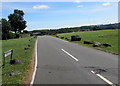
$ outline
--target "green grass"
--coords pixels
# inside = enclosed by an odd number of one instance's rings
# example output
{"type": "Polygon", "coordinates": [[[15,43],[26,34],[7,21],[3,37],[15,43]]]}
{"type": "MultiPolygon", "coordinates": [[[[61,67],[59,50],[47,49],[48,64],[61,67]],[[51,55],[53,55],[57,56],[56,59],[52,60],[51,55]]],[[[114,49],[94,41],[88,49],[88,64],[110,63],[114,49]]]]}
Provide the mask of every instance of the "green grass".
{"type": "Polygon", "coordinates": [[[7,57],[6,60],[5,68],[1,69],[3,70],[2,75],[2,84],[24,84],[25,77],[27,73],[27,71],[30,67],[30,61],[32,58],[32,56],[34,48],[36,38],[32,38],[31,40],[31,37],[27,37],[25,38],[13,39],[7,40],[3,40],[2,43],[2,53],[7,51],[11,49],[13,49],[13,59],[18,59],[22,61],[24,63],[22,64],[10,65],[9,63],[10,57],[7,57]],[[10,76],[9,74],[13,71],[20,71],[22,74],[14,76],[10,76]],[[29,43],[31,46],[31,48],[27,50],[26,49],[26,53],[24,49],[26,46],[27,48],[29,43]],[[28,40],[30,39],[31,41],[28,40]]]}
{"type": "Polygon", "coordinates": [[[57,34],[58,36],[62,37],[66,37],[70,39],[71,39],[71,36],[74,35],[78,35],[83,39],[80,41],[73,41],[76,43],[80,43],[78,44],[86,45],[92,47],[92,45],[83,44],[84,43],[82,42],[86,40],[95,41],[102,43],[108,43],[112,45],[112,47],[100,48],[102,47],[97,47],[95,48],[110,52],[117,54],[118,54],[118,29],[114,30],[107,30],[93,31],[78,32],[69,33],[57,34]]]}

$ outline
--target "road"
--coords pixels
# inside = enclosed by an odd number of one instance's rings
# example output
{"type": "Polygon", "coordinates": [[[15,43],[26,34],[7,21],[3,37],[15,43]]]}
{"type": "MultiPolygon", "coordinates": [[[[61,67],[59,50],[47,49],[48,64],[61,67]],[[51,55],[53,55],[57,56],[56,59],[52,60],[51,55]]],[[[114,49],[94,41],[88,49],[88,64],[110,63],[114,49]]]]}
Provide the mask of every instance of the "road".
{"type": "Polygon", "coordinates": [[[112,84],[117,84],[118,82],[118,56],[98,50],[92,48],[79,45],[75,43],[68,42],[60,39],[48,36],[41,36],[43,37],[38,37],[37,50],[37,68],[35,77],[34,82],[34,84],[112,84]]]}

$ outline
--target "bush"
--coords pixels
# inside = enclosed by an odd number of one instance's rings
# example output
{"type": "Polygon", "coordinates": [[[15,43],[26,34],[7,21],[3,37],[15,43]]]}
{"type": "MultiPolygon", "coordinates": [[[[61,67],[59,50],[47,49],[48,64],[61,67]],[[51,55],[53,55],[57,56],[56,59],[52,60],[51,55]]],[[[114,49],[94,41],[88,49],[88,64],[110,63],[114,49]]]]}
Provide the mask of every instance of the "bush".
{"type": "Polygon", "coordinates": [[[7,39],[14,39],[15,38],[15,34],[13,33],[8,33],[7,35],[7,39]]]}
{"type": "Polygon", "coordinates": [[[23,30],[23,33],[29,33],[29,31],[25,30],[23,30]]]}
{"type": "Polygon", "coordinates": [[[19,33],[15,33],[15,37],[13,38],[19,38],[20,36],[20,34],[19,33]]]}
{"type": "Polygon", "coordinates": [[[2,40],[7,40],[7,34],[2,34],[2,40]]]}
{"type": "Polygon", "coordinates": [[[2,33],[2,40],[12,39],[17,38],[19,38],[20,34],[19,36],[19,33],[2,33]]]}

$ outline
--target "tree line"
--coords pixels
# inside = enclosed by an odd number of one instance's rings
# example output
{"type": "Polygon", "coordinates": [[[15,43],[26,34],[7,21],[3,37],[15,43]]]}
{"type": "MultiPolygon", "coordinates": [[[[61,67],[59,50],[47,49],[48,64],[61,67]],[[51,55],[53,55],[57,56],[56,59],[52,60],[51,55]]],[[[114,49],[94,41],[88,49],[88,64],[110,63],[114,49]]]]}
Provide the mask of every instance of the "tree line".
{"type": "Polygon", "coordinates": [[[76,32],[85,31],[89,31],[102,30],[115,29],[119,29],[118,26],[119,24],[120,26],[120,23],[114,23],[116,24],[111,24],[101,25],[97,25],[83,26],[79,27],[65,28],[56,29],[44,30],[34,30],[30,32],[33,33],[40,33],[37,35],[55,35],[61,33],[65,33],[76,32]]]}
{"type": "Polygon", "coordinates": [[[26,25],[26,21],[23,19],[25,18],[23,18],[25,13],[21,10],[16,9],[13,11],[15,12],[9,15],[8,16],[8,20],[4,18],[1,19],[2,27],[2,39],[4,40],[14,38],[19,38],[19,35],[23,29],[24,30],[27,26],[26,25]]]}

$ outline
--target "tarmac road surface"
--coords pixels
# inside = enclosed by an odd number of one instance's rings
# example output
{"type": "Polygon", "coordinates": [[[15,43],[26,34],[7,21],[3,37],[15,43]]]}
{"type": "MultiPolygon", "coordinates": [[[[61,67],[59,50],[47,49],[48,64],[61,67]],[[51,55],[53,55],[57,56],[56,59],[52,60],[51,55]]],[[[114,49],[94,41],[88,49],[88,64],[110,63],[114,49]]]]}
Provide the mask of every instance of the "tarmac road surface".
{"type": "Polygon", "coordinates": [[[34,84],[111,84],[109,85],[113,84],[113,86],[116,84],[118,84],[118,56],[98,50],[84,46],[79,45],[74,43],[72,43],[56,38],[48,36],[41,36],[43,37],[38,37],[37,50],[37,68],[35,77],[34,82],[34,84]]]}

